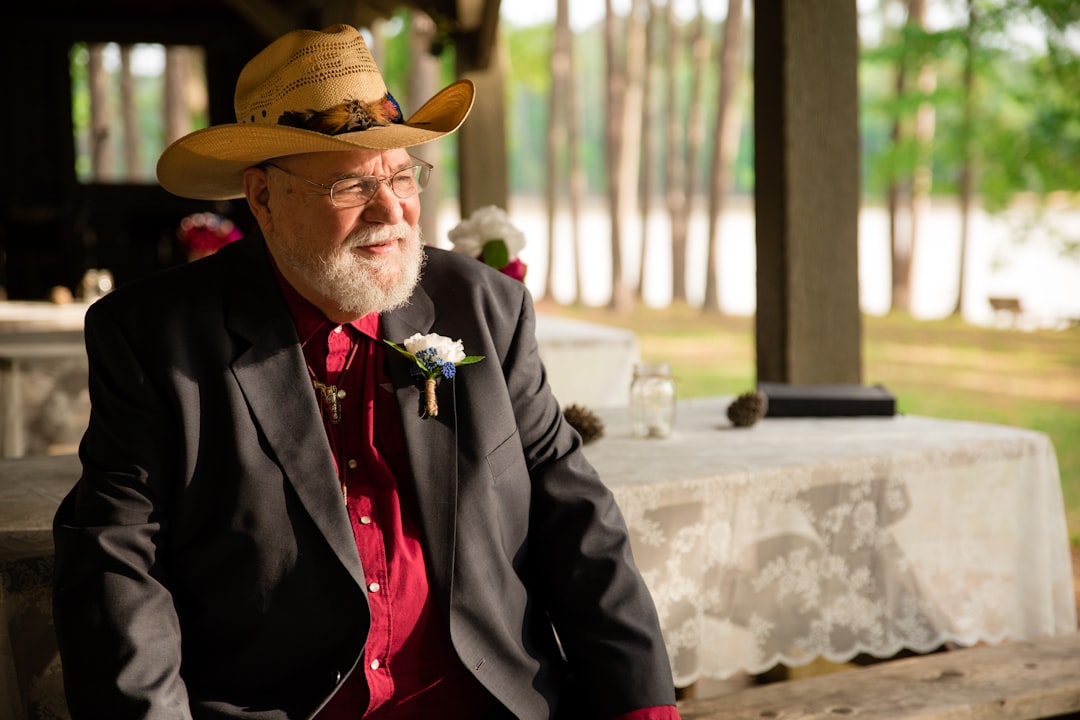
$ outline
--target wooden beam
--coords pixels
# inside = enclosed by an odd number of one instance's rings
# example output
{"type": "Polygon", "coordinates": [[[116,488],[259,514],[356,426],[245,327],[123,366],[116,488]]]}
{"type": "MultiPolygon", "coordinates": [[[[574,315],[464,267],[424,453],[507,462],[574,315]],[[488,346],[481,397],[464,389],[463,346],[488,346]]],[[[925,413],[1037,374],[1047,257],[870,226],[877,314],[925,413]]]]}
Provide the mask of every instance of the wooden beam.
{"type": "Polygon", "coordinates": [[[500,0],[485,0],[482,15],[481,25],[477,30],[477,51],[474,61],[476,68],[487,68],[491,60],[492,54],[498,43],[498,36],[500,9],[500,0]]]}
{"type": "Polygon", "coordinates": [[[261,35],[269,42],[274,40],[286,33],[299,28],[303,26],[301,17],[282,9],[278,4],[265,0],[225,0],[226,4],[249,23],[261,35]]]}
{"type": "Polygon", "coordinates": [[[404,4],[398,0],[326,0],[320,13],[324,27],[334,23],[346,23],[358,28],[370,28],[378,21],[390,18],[404,4]]]}
{"type": "Polygon", "coordinates": [[[508,168],[506,144],[505,76],[501,56],[501,48],[497,46],[492,59],[485,68],[479,69],[462,66],[463,59],[458,54],[458,69],[461,76],[472,80],[476,85],[476,100],[469,116],[457,133],[459,148],[459,194],[462,217],[467,217],[474,209],[487,205],[495,205],[506,208],[508,201],[508,168]]]}
{"type": "Polygon", "coordinates": [[[500,0],[457,0],[458,31],[455,35],[455,43],[458,54],[465,54],[465,62],[469,69],[480,70],[486,69],[491,61],[493,49],[496,45],[500,10],[500,0]]]}

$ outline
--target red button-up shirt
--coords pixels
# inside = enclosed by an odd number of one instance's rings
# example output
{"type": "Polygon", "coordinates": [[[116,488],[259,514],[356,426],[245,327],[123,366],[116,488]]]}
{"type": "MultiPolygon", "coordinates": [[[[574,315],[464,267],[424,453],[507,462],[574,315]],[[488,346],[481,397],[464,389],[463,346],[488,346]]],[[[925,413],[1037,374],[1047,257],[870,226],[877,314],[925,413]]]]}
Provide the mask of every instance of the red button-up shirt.
{"type": "MultiPolygon", "coordinates": [[[[429,720],[436,717],[447,720],[479,720],[495,706],[495,700],[459,660],[451,644],[447,624],[436,608],[430,591],[420,531],[415,521],[415,499],[408,494],[410,472],[395,397],[386,371],[379,316],[373,313],[346,325],[334,325],[279,275],[313,381],[338,388],[339,423],[330,421],[333,409],[320,390],[316,391],[367,584],[371,622],[361,663],[318,715],[316,720],[429,720]]],[[[638,710],[611,720],[679,720],[673,706],[638,710]]]]}

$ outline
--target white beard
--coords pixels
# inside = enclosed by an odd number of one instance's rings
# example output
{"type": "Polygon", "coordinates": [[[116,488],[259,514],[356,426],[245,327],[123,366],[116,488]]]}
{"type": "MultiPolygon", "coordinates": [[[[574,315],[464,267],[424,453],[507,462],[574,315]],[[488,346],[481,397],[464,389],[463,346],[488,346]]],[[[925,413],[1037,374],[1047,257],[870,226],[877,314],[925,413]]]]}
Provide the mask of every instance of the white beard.
{"type": "Polygon", "coordinates": [[[419,280],[424,260],[420,231],[403,222],[390,226],[379,226],[354,233],[343,246],[321,255],[305,253],[286,243],[278,243],[278,249],[284,261],[311,286],[340,308],[345,313],[360,317],[373,312],[388,312],[406,304],[419,280]],[[400,238],[399,251],[386,258],[355,253],[352,248],[378,243],[392,238],[400,238]]]}

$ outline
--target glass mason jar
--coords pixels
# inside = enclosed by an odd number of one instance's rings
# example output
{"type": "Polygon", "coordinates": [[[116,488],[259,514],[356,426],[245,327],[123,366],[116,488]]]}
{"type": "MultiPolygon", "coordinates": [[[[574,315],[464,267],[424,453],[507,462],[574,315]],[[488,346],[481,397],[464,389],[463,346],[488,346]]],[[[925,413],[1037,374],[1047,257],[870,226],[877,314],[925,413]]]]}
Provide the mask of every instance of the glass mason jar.
{"type": "Polygon", "coordinates": [[[635,436],[645,438],[665,438],[669,436],[674,426],[675,407],[675,385],[668,363],[639,363],[635,365],[630,391],[629,412],[632,432],[635,436]]]}

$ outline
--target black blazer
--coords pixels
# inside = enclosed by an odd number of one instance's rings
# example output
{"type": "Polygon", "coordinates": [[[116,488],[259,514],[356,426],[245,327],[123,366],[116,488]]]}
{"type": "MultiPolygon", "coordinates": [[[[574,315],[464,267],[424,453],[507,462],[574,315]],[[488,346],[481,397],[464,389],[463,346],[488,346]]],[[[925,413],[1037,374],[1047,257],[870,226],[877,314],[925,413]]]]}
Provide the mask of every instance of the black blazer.
{"type": "MultiPolygon", "coordinates": [[[[57,558],[55,620],[72,718],[304,718],[312,715],[358,663],[369,622],[361,565],[296,333],[260,237],[233,242],[212,257],[127,284],[92,305],[85,316],[92,414],[80,448],[83,475],[57,512],[54,529],[57,558]]],[[[462,339],[467,354],[487,356],[439,386],[439,416],[421,419],[422,392],[403,357],[387,352],[410,460],[431,583],[462,662],[515,717],[531,720],[556,716],[570,677],[588,692],[573,701],[583,717],[598,719],[639,707],[674,703],[672,679],[652,600],[633,562],[624,522],[613,498],[582,454],[580,436],[566,423],[546,381],[534,338],[534,311],[525,287],[471,258],[429,247],[423,277],[408,306],[382,317],[384,336],[398,343],[417,331],[462,339]]]]}

